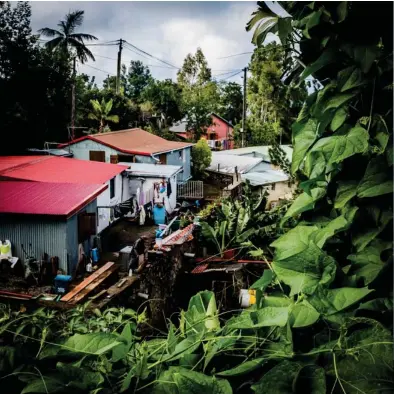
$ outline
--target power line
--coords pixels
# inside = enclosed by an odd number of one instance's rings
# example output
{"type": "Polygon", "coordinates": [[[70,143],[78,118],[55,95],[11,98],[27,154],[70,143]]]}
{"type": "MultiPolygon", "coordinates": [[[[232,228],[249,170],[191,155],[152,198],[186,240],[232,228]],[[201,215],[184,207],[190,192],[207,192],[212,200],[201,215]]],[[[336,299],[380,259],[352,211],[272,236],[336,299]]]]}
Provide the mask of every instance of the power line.
{"type": "Polygon", "coordinates": [[[84,66],[85,66],[95,69],[104,73],[107,75],[115,76],[116,75],[109,72],[96,67],[90,65],[85,63],[84,66]]]}
{"type": "Polygon", "coordinates": [[[126,41],[125,42],[125,43],[133,48],[138,51],[152,58],[165,64],[174,68],[175,69],[179,69],[179,67],[175,66],[172,64],[166,61],[154,56],[147,52],[142,50],[141,49],[126,41]]]}
{"type": "Polygon", "coordinates": [[[251,54],[254,52],[242,52],[244,53],[235,54],[223,57],[216,58],[219,59],[224,59],[232,57],[239,56],[247,54],[251,54]]]}

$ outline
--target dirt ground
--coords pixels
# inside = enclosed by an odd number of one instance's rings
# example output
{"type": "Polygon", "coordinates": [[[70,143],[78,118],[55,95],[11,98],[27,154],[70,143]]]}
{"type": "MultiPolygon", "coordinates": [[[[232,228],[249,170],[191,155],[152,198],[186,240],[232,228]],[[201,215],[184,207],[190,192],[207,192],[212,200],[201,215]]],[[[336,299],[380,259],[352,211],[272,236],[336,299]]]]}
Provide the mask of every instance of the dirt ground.
{"type": "Polygon", "coordinates": [[[146,236],[149,242],[153,242],[155,238],[155,230],[157,229],[157,225],[141,226],[135,223],[131,222],[126,219],[120,219],[102,233],[101,238],[102,248],[104,252],[117,252],[121,249],[126,246],[130,246],[134,244],[136,240],[142,236],[146,236]]]}

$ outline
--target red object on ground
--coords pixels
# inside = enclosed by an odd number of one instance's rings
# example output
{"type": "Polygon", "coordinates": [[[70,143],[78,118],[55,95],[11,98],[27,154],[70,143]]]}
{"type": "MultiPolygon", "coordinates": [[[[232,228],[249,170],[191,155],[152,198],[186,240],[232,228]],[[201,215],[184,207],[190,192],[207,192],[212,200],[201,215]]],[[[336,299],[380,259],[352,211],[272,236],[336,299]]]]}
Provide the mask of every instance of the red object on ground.
{"type": "Polygon", "coordinates": [[[130,129],[84,136],[69,143],[60,144],[59,147],[64,147],[86,140],[91,140],[102,144],[108,146],[121,152],[140,155],[149,156],[152,154],[168,152],[169,151],[182,149],[194,145],[191,143],[186,143],[166,140],[160,137],[139,128],[130,129]]]}
{"type": "Polygon", "coordinates": [[[81,184],[57,183],[33,182],[12,182],[4,181],[0,183],[0,213],[50,215],[56,215],[69,217],[91,202],[108,187],[105,185],[81,184]]]}
{"type": "Polygon", "coordinates": [[[6,156],[0,158],[0,179],[7,180],[21,180],[41,182],[75,183],[94,184],[101,184],[108,181],[128,168],[122,165],[60,157],[48,156],[6,156]]]}
{"type": "Polygon", "coordinates": [[[224,251],[223,256],[224,259],[234,259],[235,254],[235,250],[234,249],[231,249],[224,251]]]}
{"type": "Polygon", "coordinates": [[[202,273],[208,268],[209,264],[200,264],[191,271],[192,274],[197,274],[202,273]]]}

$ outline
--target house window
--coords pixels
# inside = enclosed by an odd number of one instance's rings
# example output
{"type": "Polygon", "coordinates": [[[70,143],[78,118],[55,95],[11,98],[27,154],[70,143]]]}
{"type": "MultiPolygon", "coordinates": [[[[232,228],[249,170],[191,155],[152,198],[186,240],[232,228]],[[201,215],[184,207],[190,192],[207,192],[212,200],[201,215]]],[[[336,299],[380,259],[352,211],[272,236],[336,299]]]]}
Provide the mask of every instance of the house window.
{"type": "Polygon", "coordinates": [[[291,182],[288,182],[288,188],[291,188],[291,182]]]}
{"type": "Polygon", "coordinates": [[[182,156],[183,151],[181,150],[179,151],[178,152],[179,156],[179,160],[183,160],[182,159],[183,154],[182,156]]]}
{"type": "Polygon", "coordinates": [[[110,180],[110,199],[114,198],[115,196],[115,177],[110,180]]]}
{"type": "Polygon", "coordinates": [[[276,184],[274,182],[271,186],[271,190],[275,190],[275,188],[276,184]]]}
{"type": "Polygon", "coordinates": [[[118,155],[110,155],[110,163],[115,164],[117,164],[119,162],[118,157],[118,155]]]}
{"type": "Polygon", "coordinates": [[[105,162],[105,151],[89,151],[89,160],[92,161],[105,162]]]}

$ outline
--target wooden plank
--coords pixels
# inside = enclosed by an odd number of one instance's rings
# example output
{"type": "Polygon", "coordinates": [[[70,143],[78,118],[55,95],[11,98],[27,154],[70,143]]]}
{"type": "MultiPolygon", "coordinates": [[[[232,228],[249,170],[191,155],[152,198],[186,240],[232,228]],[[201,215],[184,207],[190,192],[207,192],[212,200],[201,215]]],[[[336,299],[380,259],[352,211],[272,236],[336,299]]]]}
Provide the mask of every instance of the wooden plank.
{"type": "Polygon", "coordinates": [[[135,283],[139,280],[139,275],[132,275],[134,276],[123,278],[127,280],[126,281],[121,287],[118,287],[119,283],[124,279],[122,279],[117,283],[107,289],[107,293],[108,295],[104,298],[96,303],[91,303],[89,307],[90,308],[94,309],[95,308],[101,308],[111,301],[112,300],[118,295],[124,291],[135,283]]]}
{"type": "Polygon", "coordinates": [[[78,285],[71,291],[64,296],[62,297],[61,301],[67,302],[70,300],[77,294],[81,291],[89,284],[97,278],[104,272],[114,265],[114,263],[112,262],[108,262],[87,278],[78,285]]]}
{"type": "Polygon", "coordinates": [[[70,300],[69,303],[74,304],[76,304],[82,300],[92,291],[97,287],[106,279],[113,273],[118,269],[118,267],[114,265],[109,268],[93,281],[89,284],[81,291],[70,300]]]}

